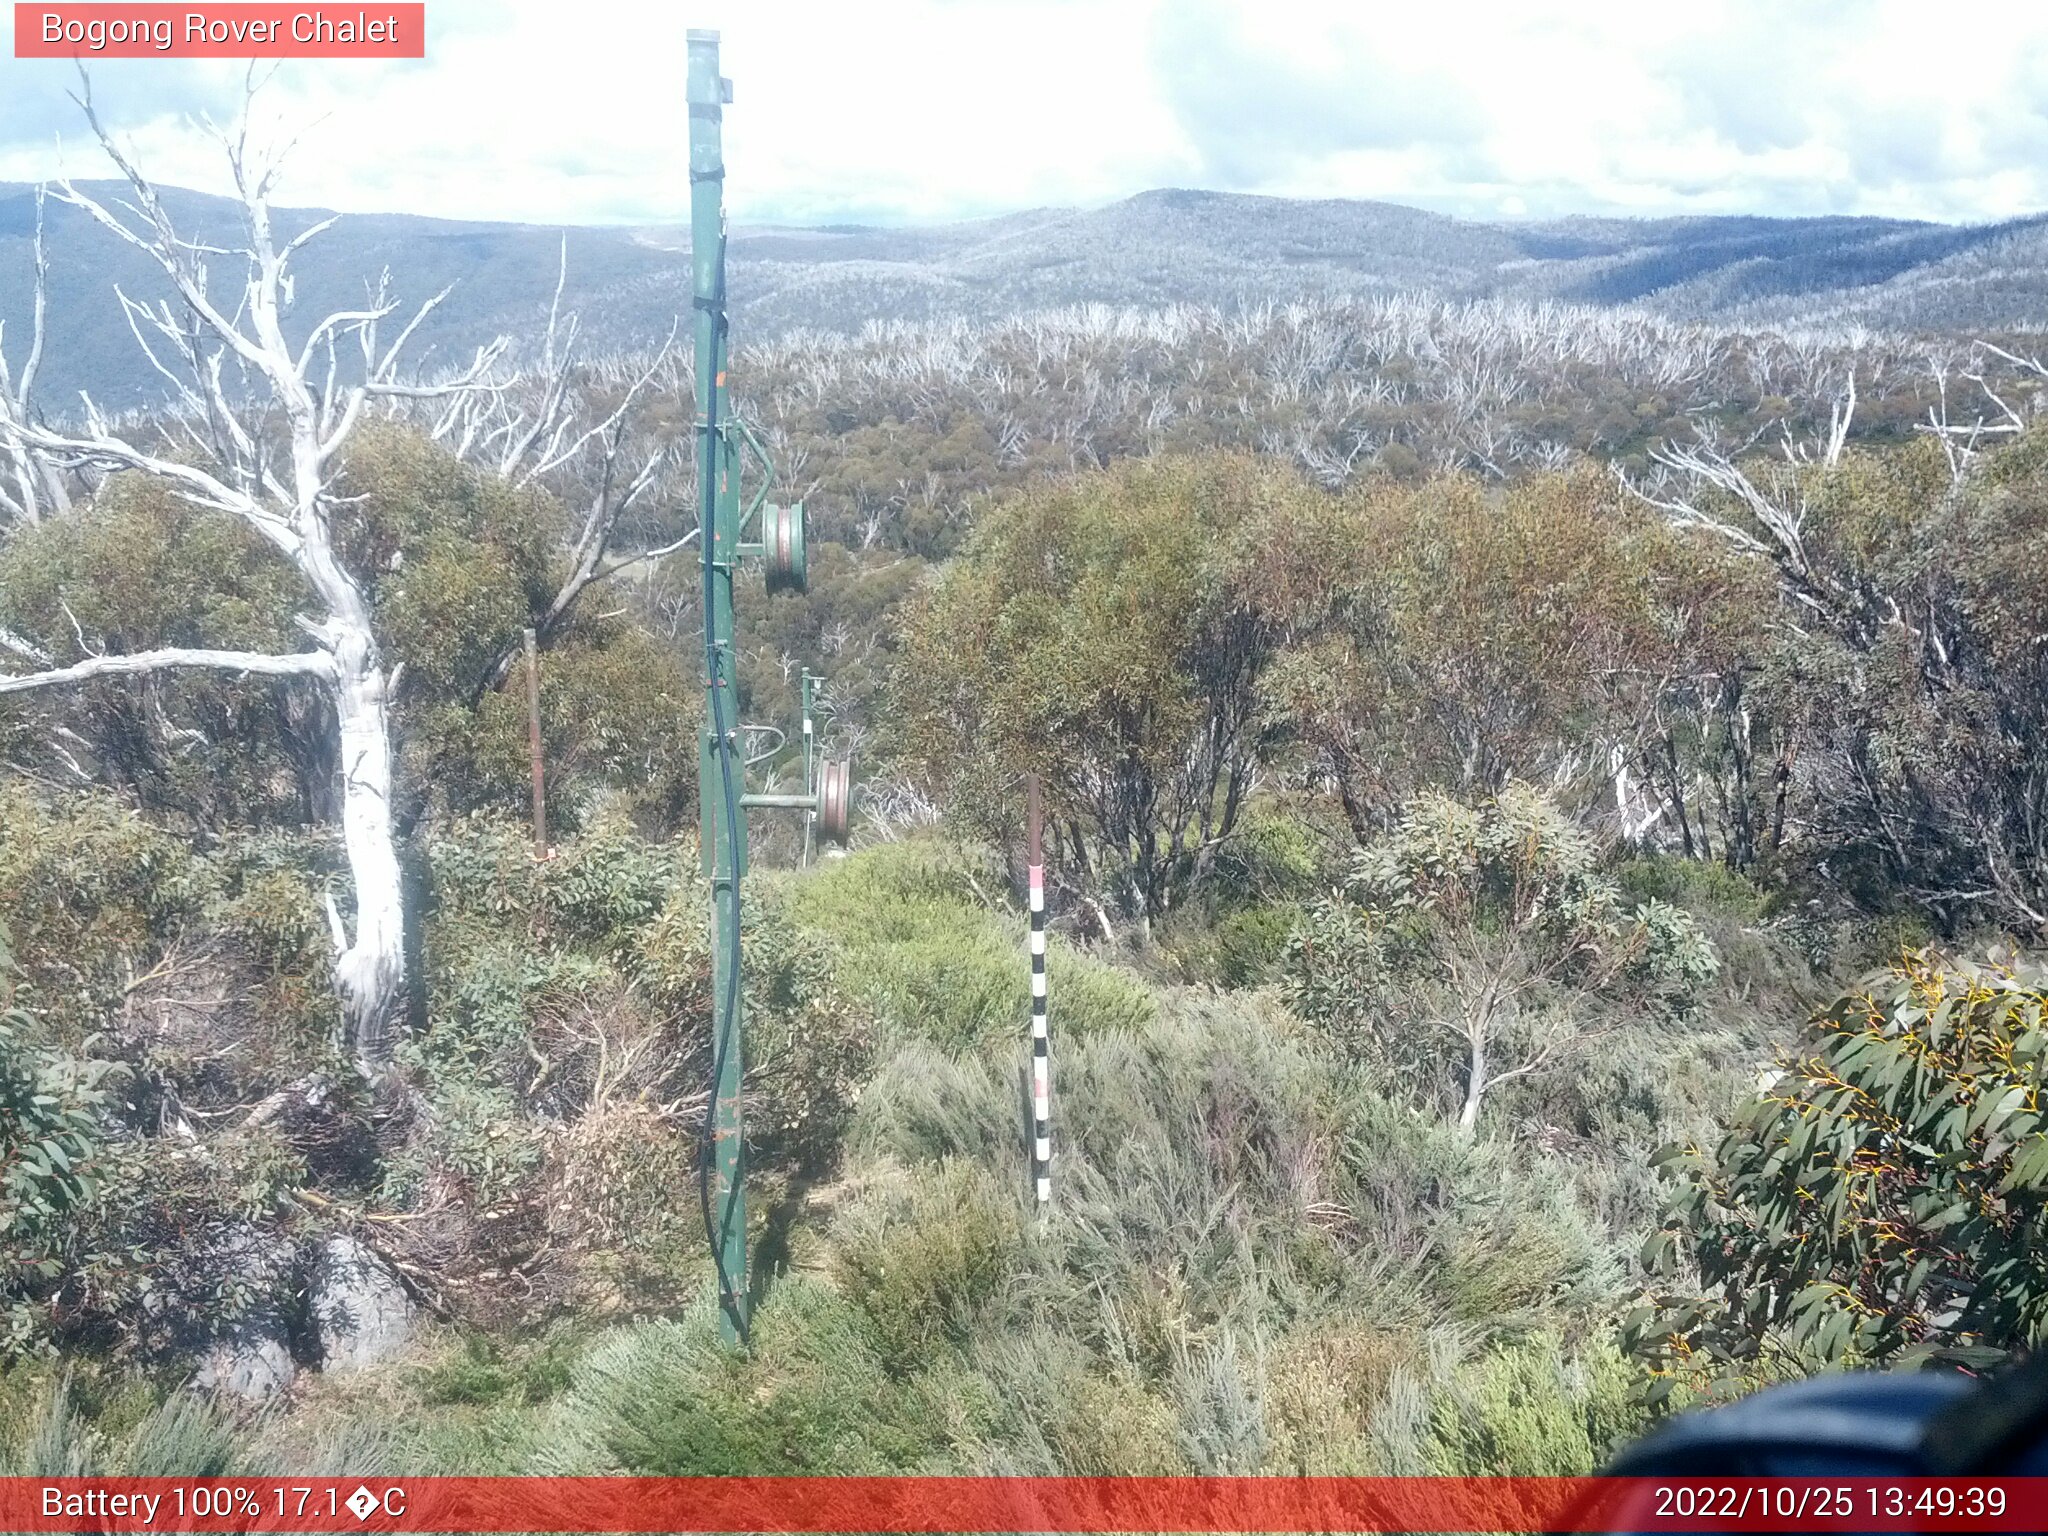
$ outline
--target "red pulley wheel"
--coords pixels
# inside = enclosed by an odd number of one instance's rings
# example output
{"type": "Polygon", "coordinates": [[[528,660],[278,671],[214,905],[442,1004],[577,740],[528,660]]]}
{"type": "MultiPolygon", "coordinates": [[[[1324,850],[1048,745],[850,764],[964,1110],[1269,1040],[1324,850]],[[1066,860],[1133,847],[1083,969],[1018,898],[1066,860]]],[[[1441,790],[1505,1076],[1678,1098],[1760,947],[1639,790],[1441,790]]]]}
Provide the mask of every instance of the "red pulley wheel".
{"type": "Polygon", "coordinates": [[[791,506],[763,506],[760,523],[761,545],[765,559],[765,579],[768,592],[803,592],[807,586],[807,555],[803,504],[799,502],[791,506]]]}
{"type": "Polygon", "coordinates": [[[826,839],[843,847],[849,843],[851,823],[850,806],[851,772],[850,761],[845,759],[824,759],[820,765],[817,822],[819,832],[826,839]]]}

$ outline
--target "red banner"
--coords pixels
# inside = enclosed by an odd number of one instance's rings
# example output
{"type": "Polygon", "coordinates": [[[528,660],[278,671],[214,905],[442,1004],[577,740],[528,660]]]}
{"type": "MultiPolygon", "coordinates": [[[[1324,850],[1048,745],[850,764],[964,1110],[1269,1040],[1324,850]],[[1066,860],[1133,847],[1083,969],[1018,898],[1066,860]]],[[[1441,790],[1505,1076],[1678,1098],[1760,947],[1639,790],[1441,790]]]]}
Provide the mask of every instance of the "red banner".
{"type": "Polygon", "coordinates": [[[1181,1478],[376,1478],[0,1479],[0,1530],[12,1532],[679,1532],[1051,1532],[1805,1532],[2036,1532],[2048,1529],[2048,1479],[1896,1480],[1889,1479],[1181,1478]]]}
{"type": "Polygon", "coordinates": [[[78,3],[14,4],[14,51],[17,58],[351,58],[425,58],[425,4],[373,2],[369,4],[320,6],[262,3],[160,4],[78,3]]]}

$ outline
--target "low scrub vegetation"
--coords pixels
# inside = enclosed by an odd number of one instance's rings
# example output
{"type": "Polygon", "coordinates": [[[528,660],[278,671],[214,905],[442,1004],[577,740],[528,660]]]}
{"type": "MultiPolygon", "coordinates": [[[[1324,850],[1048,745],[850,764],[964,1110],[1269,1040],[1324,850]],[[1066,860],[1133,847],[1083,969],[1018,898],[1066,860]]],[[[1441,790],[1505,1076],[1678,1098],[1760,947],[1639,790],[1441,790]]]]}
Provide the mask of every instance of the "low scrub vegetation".
{"type": "MultiPolygon", "coordinates": [[[[869,807],[852,850],[800,864],[788,823],[754,843],[743,954],[754,1329],[749,1350],[720,1346],[696,1188],[708,1103],[712,971],[698,858],[692,601],[666,566],[549,629],[540,690],[547,824],[527,824],[524,696],[499,665],[562,588],[574,526],[552,492],[478,472],[388,422],[351,442],[338,544],[374,577],[371,625],[404,674],[391,699],[406,991],[387,1060],[367,1071],[343,1029],[334,984],[351,881],[322,698],[289,679],[111,677],[0,703],[0,1468],[49,1472],[1579,1473],[1672,1407],[1805,1371],[1870,1362],[1984,1365],[2037,1347],[2043,1331],[2042,912],[2044,439],[1966,455],[1927,440],[1738,464],[1710,452],[1470,479],[1394,453],[1316,484],[1272,453],[1173,452],[1060,475],[982,475],[1003,493],[956,521],[932,506],[866,551],[820,550],[810,596],[743,591],[747,718],[778,719],[804,666],[833,669],[831,737],[861,750],[869,807]],[[1049,1209],[1028,1188],[1023,773],[1045,783],[1055,1161],[1049,1209]],[[376,1363],[344,1362],[320,1290],[338,1252],[384,1276],[407,1331],[376,1363]]],[[[287,567],[210,514],[118,476],[0,543],[0,643],[25,662],[156,646],[289,646],[297,594],[287,567]]],[[[829,467],[848,517],[879,495],[844,458],[829,467]]],[[[960,433],[961,475],[1003,448],[960,433]]]]}

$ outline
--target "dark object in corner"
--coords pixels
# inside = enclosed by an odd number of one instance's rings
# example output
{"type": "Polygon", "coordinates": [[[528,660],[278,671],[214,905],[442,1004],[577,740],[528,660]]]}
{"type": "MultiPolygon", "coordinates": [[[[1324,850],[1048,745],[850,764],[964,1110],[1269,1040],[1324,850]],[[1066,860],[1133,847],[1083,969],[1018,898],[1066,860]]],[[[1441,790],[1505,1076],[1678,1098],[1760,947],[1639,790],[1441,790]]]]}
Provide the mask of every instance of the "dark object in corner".
{"type": "MultiPolygon", "coordinates": [[[[1984,1379],[1953,1372],[1846,1372],[1773,1387],[1728,1405],[1687,1413],[1617,1456],[1603,1474],[1618,1477],[1959,1477],[2048,1475],[2048,1356],[1984,1379]]],[[[1646,1511],[1612,1510],[1617,1529],[1646,1511]]]]}

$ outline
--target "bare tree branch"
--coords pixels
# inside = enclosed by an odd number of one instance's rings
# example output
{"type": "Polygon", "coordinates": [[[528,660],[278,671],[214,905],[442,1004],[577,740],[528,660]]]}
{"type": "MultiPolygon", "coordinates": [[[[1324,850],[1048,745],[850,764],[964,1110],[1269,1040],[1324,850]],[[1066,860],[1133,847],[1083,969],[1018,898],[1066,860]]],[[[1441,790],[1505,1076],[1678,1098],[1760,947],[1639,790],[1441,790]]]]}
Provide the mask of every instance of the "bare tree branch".
{"type": "Polygon", "coordinates": [[[93,656],[72,665],[21,675],[0,674],[0,695],[75,684],[106,676],[136,675],[177,668],[196,668],[226,671],[244,675],[335,677],[334,659],[324,652],[274,653],[189,649],[163,649],[143,652],[93,656]]]}
{"type": "MultiPolygon", "coordinates": [[[[0,434],[67,467],[89,464],[137,471],[170,484],[190,501],[244,518],[287,557],[296,559],[302,546],[301,536],[286,518],[206,471],[159,455],[144,452],[102,430],[89,437],[74,437],[10,420],[0,422],[0,434]]],[[[98,412],[86,401],[89,417],[98,422],[98,412]]]]}
{"type": "MultiPolygon", "coordinates": [[[[618,559],[608,558],[621,519],[653,491],[674,458],[674,444],[664,439],[647,451],[629,478],[622,474],[636,410],[673,354],[677,326],[673,326],[659,349],[628,384],[616,406],[600,420],[572,437],[574,414],[567,400],[577,317],[559,318],[559,295],[564,276],[558,277],[556,312],[552,312],[544,355],[554,363],[533,420],[511,415],[508,406],[500,406],[501,422],[492,434],[515,438],[499,464],[500,476],[524,486],[542,475],[593,457],[595,479],[571,556],[570,570],[535,626],[543,643],[565,623],[586,591],[637,565],[659,560],[684,548],[697,536],[695,529],[662,546],[618,559]],[[557,330],[565,325],[569,333],[557,352],[557,330]],[[528,468],[520,469],[529,454],[535,455],[528,468]],[[549,446],[534,451],[544,436],[549,446]]],[[[502,685],[510,670],[517,648],[509,642],[500,648],[473,691],[473,699],[502,685]]]]}
{"type": "Polygon", "coordinates": [[[51,660],[50,655],[42,647],[0,625],[0,648],[39,666],[46,666],[51,660]]]}

